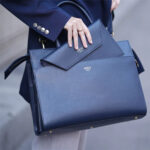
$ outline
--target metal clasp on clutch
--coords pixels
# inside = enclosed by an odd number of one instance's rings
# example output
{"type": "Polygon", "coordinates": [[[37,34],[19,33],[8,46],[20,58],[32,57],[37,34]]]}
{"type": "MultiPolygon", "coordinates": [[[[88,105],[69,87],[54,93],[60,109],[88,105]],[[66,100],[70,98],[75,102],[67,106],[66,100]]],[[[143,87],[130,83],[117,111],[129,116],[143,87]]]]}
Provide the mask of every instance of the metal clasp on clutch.
{"type": "Polygon", "coordinates": [[[45,49],[45,46],[46,40],[39,38],[39,42],[42,44],[42,48],[45,49]]]}
{"type": "Polygon", "coordinates": [[[79,53],[83,52],[85,50],[83,49],[85,48],[81,47],[76,51],[79,53]]]}
{"type": "Polygon", "coordinates": [[[93,67],[89,66],[85,66],[83,69],[86,71],[91,71],[91,68],[93,67]]]}

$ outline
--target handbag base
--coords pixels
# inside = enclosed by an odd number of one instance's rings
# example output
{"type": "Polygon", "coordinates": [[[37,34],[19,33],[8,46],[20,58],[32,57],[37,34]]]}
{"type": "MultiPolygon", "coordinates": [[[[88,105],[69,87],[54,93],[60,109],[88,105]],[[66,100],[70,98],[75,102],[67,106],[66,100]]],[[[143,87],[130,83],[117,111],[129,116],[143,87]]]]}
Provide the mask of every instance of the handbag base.
{"type": "Polygon", "coordinates": [[[140,119],[144,117],[143,115],[137,115],[139,116],[123,117],[114,119],[113,117],[113,119],[109,119],[97,121],[84,123],[76,125],[64,127],[65,128],[61,127],[63,128],[50,129],[49,131],[42,132],[44,131],[41,132],[39,131],[35,131],[36,133],[36,135],[43,135],[59,133],[63,133],[75,131],[82,130],[91,129],[104,126],[108,125],[112,125],[116,123],[121,123],[129,121],[134,120],[140,119]]]}

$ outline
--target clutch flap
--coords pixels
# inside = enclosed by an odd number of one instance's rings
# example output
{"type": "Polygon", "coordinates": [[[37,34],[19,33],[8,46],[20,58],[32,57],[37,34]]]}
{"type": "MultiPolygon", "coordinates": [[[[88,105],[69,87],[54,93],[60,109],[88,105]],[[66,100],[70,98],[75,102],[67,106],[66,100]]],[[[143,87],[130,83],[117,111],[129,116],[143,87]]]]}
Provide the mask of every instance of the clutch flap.
{"type": "Polygon", "coordinates": [[[48,55],[42,59],[41,60],[42,63],[45,62],[52,64],[61,68],[65,70],[67,70],[73,66],[73,65],[77,63],[85,57],[91,53],[95,50],[102,45],[101,24],[102,25],[100,20],[99,19],[96,21],[88,27],[92,36],[93,44],[89,44],[87,41],[88,47],[89,48],[84,48],[82,42],[80,38],[77,39],[79,39],[78,43],[79,45],[79,49],[77,50],[74,49],[74,45],[72,45],[71,49],[68,45],[68,43],[66,43],[59,48],[54,52],[53,53],[48,55]]]}
{"type": "Polygon", "coordinates": [[[119,41],[117,42],[119,46],[122,50],[124,54],[124,56],[133,56],[132,48],[131,47],[129,43],[130,42],[126,40],[124,41],[119,41]]]}

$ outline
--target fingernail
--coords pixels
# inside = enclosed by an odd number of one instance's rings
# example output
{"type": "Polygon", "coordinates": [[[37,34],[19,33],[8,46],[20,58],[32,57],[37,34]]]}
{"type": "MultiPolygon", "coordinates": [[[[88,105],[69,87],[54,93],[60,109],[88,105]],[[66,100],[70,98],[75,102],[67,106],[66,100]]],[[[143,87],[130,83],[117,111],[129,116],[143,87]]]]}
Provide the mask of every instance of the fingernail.
{"type": "Polygon", "coordinates": [[[90,43],[93,44],[93,42],[94,41],[90,40],[90,43]]]}
{"type": "Polygon", "coordinates": [[[74,48],[77,50],[78,50],[78,47],[74,48]]]}
{"type": "Polygon", "coordinates": [[[86,48],[89,46],[85,45],[85,49],[86,48]]]}

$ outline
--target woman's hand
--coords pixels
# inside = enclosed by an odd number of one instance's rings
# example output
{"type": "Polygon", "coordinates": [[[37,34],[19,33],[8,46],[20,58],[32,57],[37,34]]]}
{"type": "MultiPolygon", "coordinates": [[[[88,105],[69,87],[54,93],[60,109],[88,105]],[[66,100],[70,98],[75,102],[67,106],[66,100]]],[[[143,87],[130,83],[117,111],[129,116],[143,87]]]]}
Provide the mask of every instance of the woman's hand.
{"type": "Polygon", "coordinates": [[[74,47],[77,51],[78,49],[78,33],[80,37],[84,48],[85,48],[89,47],[87,45],[86,37],[88,41],[91,45],[92,43],[92,38],[90,32],[88,28],[80,18],[71,17],[65,25],[64,28],[65,29],[68,31],[68,41],[69,47],[72,47],[72,37],[74,41],[74,47]]]}
{"type": "Polygon", "coordinates": [[[112,0],[111,11],[115,10],[118,6],[120,4],[120,0],[112,0]]]}

